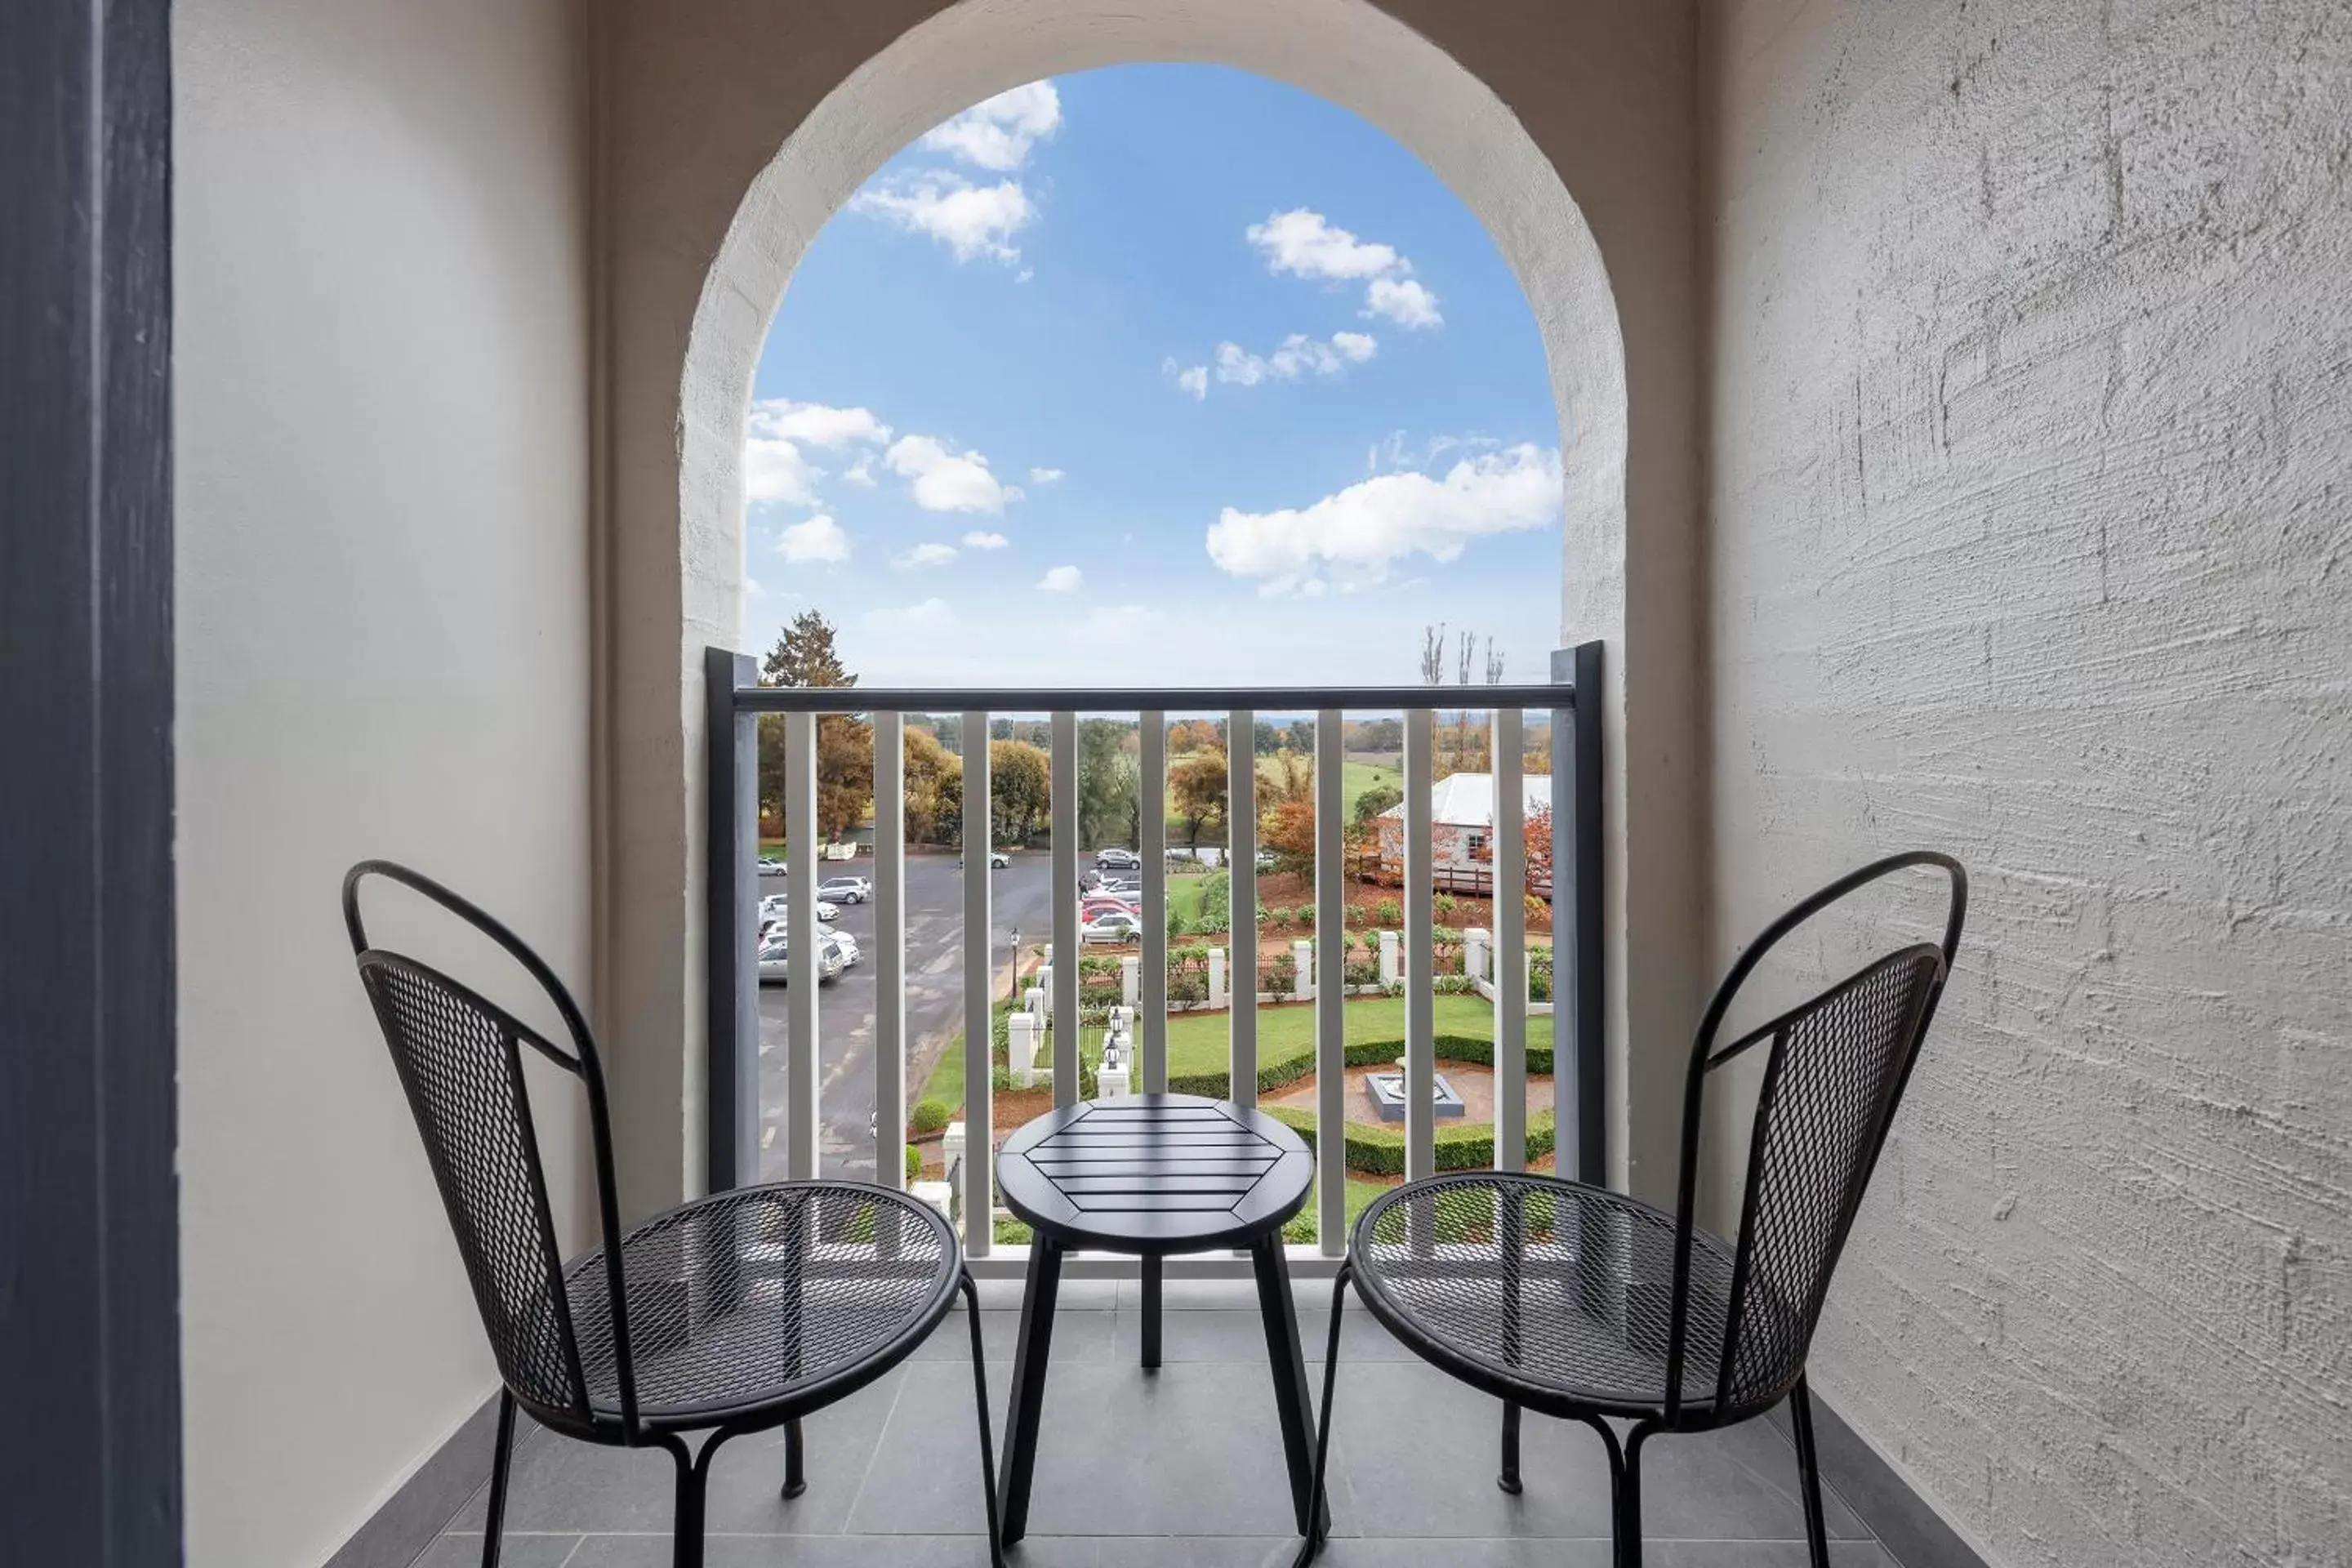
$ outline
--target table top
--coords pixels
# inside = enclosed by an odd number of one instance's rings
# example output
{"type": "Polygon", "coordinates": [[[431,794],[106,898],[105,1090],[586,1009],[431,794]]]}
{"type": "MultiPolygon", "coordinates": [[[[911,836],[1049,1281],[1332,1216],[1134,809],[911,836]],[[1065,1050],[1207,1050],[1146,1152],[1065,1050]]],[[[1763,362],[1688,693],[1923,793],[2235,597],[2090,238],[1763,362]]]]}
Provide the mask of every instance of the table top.
{"type": "Polygon", "coordinates": [[[1014,1132],[998,1152],[998,1178],[1007,1206],[1037,1232],[1071,1247],[1159,1255],[1244,1246],[1276,1232],[1303,1207],[1313,1183],[1313,1156],[1298,1133],[1263,1112],[1194,1095],[1158,1094],[1083,1102],[1033,1120],[1014,1132]]]}

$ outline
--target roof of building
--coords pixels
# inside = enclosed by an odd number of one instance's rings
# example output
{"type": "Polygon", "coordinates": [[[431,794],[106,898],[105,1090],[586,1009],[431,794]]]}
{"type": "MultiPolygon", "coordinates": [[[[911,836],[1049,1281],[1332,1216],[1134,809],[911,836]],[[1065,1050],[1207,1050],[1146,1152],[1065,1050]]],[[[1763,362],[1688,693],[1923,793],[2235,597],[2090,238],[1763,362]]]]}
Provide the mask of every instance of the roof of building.
{"type": "MultiPolygon", "coordinates": [[[[1494,821],[1494,779],[1489,773],[1456,773],[1432,784],[1432,818],[1434,825],[1465,827],[1491,828],[1494,821]]],[[[1523,775],[1524,812],[1530,816],[1550,805],[1551,779],[1549,775],[1523,775]]],[[[1405,808],[1402,802],[1381,814],[1384,817],[1402,819],[1405,808]]]]}

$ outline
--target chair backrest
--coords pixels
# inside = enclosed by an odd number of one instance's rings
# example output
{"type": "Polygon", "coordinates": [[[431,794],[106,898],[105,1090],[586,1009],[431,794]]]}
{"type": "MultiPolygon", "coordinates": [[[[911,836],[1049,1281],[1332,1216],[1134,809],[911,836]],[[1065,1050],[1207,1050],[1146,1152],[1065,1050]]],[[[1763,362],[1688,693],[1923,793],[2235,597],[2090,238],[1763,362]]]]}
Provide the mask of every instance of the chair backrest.
{"type": "Polygon", "coordinates": [[[1737,961],[1709,1004],[1694,1047],[1686,1085],[1667,1372],[1666,1417],[1673,1421],[1685,1396],[1685,1358],[1706,1357],[1688,1370],[1707,1373],[1717,1408],[1760,1406],[1781,1397],[1801,1376],[1830,1280],[1951,968],[1966,912],[1967,881],[1963,867],[1947,856],[1917,850],[1872,863],[1822,889],[1775,921],[1737,961]],[[1934,868],[1950,879],[1943,941],[1890,951],[1813,997],[1725,1045],[1716,1042],[1726,1014],[1763,957],[1828,907],[1872,883],[1915,866],[1934,868]],[[1712,1291],[1694,1297],[1691,1277],[1697,1171],[1708,1077],[1759,1044],[1767,1047],[1750,1135],[1737,1238],[1727,1280],[1715,1280],[1728,1300],[1711,1308],[1712,1291]]]}
{"type": "Polygon", "coordinates": [[[370,859],[353,867],[343,881],[342,910],[360,972],[409,1102],[502,1378],[515,1397],[540,1418],[558,1426],[593,1427],[588,1370],[574,1314],[593,1314],[612,1342],[595,1347],[614,1358],[623,1428],[634,1435],[636,1417],[606,1100],[598,1056],[580,1009],[550,968],[510,931],[476,906],[427,877],[393,862],[370,859]],[[546,994],[570,1037],[568,1047],[550,1040],[511,1013],[443,972],[409,956],[370,945],[360,911],[360,884],[374,876],[404,885],[498,943],[546,994]],[[564,1279],[521,1051],[525,1046],[579,1080],[587,1100],[604,1242],[604,1279],[586,1290],[564,1279]]]}

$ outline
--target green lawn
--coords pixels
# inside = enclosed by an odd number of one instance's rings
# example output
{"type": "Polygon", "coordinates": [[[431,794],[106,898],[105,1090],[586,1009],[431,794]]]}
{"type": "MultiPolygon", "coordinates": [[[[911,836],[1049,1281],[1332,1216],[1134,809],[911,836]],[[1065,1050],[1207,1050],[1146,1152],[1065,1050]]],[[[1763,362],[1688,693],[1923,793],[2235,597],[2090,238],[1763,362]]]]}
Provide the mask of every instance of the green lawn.
{"type": "MultiPolygon", "coordinates": [[[[1169,1021],[1169,1069],[1171,1075],[1213,1072],[1225,1068],[1229,1058],[1229,1022],[1225,1013],[1175,1014],[1169,1021]]],[[[1315,1012],[1313,1005],[1260,1008],[1257,1018],[1257,1053],[1261,1065],[1314,1050],[1315,1012]]],[[[1402,1039],[1404,1032],[1403,997],[1358,997],[1346,1004],[1346,1034],[1350,1040],[1402,1039]]],[[[1492,1039],[1493,1005],[1475,994],[1433,997],[1435,1033],[1492,1039]]]]}

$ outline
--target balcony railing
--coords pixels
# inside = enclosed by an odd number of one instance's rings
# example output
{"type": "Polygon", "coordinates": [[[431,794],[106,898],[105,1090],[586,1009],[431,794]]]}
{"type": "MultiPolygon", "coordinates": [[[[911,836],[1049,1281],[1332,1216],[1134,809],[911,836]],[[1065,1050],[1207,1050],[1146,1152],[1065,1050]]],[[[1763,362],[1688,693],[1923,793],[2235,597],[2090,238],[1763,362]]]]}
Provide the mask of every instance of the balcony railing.
{"type": "MultiPolygon", "coordinates": [[[[1314,712],[1316,1082],[1318,1129],[1345,1127],[1346,880],[1342,780],[1344,720],[1349,714],[1402,715],[1405,1175],[1429,1175],[1435,1167],[1432,780],[1433,715],[1472,710],[1490,713],[1494,780],[1492,973],[1527,974],[1524,715],[1549,714],[1553,867],[1556,997],[1551,1011],[1558,1170],[1597,1183],[1605,1173],[1601,1023],[1600,643],[1554,653],[1551,683],[1468,688],[824,689],[760,687],[751,658],[715,647],[707,653],[708,777],[709,1184],[715,1190],[755,1179],[760,1152],[758,973],[747,935],[758,922],[758,720],[783,715],[789,970],[782,1142],[788,1178],[819,1174],[817,857],[817,723],[822,714],[870,718],[875,754],[876,1179],[901,1184],[907,1110],[905,830],[903,770],[907,715],[959,715],[965,802],[990,801],[990,725],[994,717],[1049,718],[1052,909],[1051,1068],[1055,1105],[1078,1099],[1081,1064],[1077,719],[1082,715],[1137,716],[1140,743],[1141,986],[1134,1085],[1146,1093],[1168,1083],[1166,738],[1171,717],[1221,716],[1236,740],[1252,736],[1258,712],[1314,712]]],[[[992,1008],[996,991],[988,833],[963,833],[961,958],[966,1148],[957,1192],[973,1258],[989,1257],[993,1207],[992,1008]]],[[[1525,1164],[1528,1001],[1523,985],[1494,987],[1495,1163],[1507,1170],[1525,1164]]],[[[1255,758],[1250,745],[1230,748],[1228,857],[1235,962],[1257,951],[1255,758]]],[[[1345,1251],[1346,1138],[1316,1138],[1318,1250],[1334,1258],[1345,1251]]],[[[1253,1103],[1258,1073],[1256,986],[1230,987],[1230,1096],[1253,1103]]]]}

